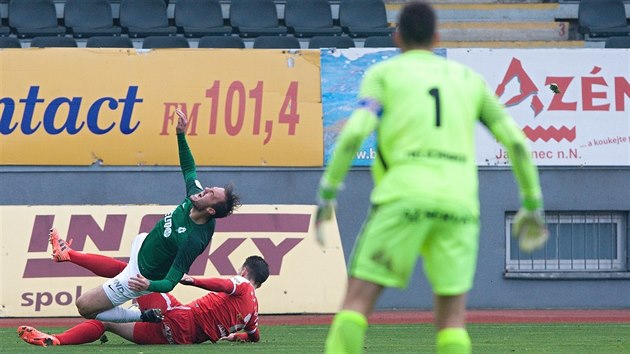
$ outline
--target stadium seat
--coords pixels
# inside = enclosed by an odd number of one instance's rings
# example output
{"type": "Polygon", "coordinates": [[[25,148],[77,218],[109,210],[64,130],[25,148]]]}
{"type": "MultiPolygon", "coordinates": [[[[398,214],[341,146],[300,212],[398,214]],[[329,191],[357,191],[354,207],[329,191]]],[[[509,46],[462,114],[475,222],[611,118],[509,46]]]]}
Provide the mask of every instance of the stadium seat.
{"type": "Polygon", "coordinates": [[[0,37],[0,48],[22,48],[22,46],[20,40],[14,37],[0,37]]]}
{"type": "Polygon", "coordinates": [[[0,24],[0,36],[4,37],[5,36],[9,36],[11,33],[11,29],[8,27],[0,24]]]}
{"type": "Polygon", "coordinates": [[[175,3],[174,12],[175,23],[177,27],[181,28],[181,32],[187,37],[200,37],[214,35],[226,36],[232,34],[232,27],[224,25],[224,21],[221,6],[218,0],[179,0],[175,3]]]}
{"type": "Polygon", "coordinates": [[[339,6],[339,22],[344,31],[350,36],[354,38],[358,37],[381,36],[391,35],[395,29],[388,26],[386,9],[383,0],[341,0],[339,6]]]}
{"type": "Polygon", "coordinates": [[[169,26],[167,14],[166,3],[162,0],[121,0],[119,7],[120,15],[120,24],[124,31],[132,38],[141,38],[149,36],[161,36],[176,35],[178,29],[174,26],[169,26]]]}
{"type": "Polygon", "coordinates": [[[66,34],[66,28],[58,24],[57,16],[55,6],[52,0],[10,0],[8,8],[8,13],[9,25],[14,31],[19,38],[31,38],[39,36],[62,36],[66,34]]]}
{"type": "Polygon", "coordinates": [[[185,37],[177,36],[151,36],[144,38],[142,45],[143,49],[166,48],[190,48],[190,45],[188,41],[185,37]]]}
{"type": "Polygon", "coordinates": [[[279,24],[276,6],[273,0],[232,0],[230,6],[230,24],[241,37],[252,37],[274,35],[287,35],[287,28],[279,24]]]}
{"type": "Polygon", "coordinates": [[[284,36],[259,36],[254,40],[253,44],[253,48],[258,49],[301,49],[300,43],[298,39],[294,37],[284,36]]]}
{"type": "Polygon", "coordinates": [[[87,39],[86,47],[91,48],[134,48],[133,43],[130,38],[126,37],[118,36],[94,36],[87,39]]]}
{"type": "Polygon", "coordinates": [[[622,0],[580,0],[578,7],[578,32],[584,35],[585,39],[589,39],[595,37],[604,37],[630,35],[630,26],[627,25],[625,8],[622,0]]]}
{"type": "Polygon", "coordinates": [[[75,39],[71,37],[60,37],[42,36],[40,37],[35,37],[31,39],[30,46],[33,47],[43,48],[52,47],[79,47],[75,39]]]}
{"type": "Polygon", "coordinates": [[[106,0],[65,0],[64,9],[64,25],[68,28],[75,38],[87,38],[93,36],[120,35],[122,31],[121,27],[114,26],[112,11],[110,3],[106,0]]]}
{"type": "Polygon", "coordinates": [[[392,36],[372,36],[366,38],[364,43],[364,47],[369,48],[385,48],[396,47],[392,36]]]}
{"type": "Polygon", "coordinates": [[[613,36],[615,37],[610,37],[605,40],[605,48],[630,48],[630,36],[613,36]]]}
{"type": "Polygon", "coordinates": [[[284,15],[285,23],[290,32],[296,37],[309,37],[323,35],[342,35],[341,27],[334,25],[331,8],[328,0],[286,0],[284,11],[284,15]]]}
{"type": "Polygon", "coordinates": [[[328,48],[336,48],[341,49],[354,48],[355,46],[354,40],[352,38],[344,36],[313,36],[309,41],[309,49],[328,48]]]}
{"type": "Polygon", "coordinates": [[[198,44],[198,48],[235,48],[240,49],[245,48],[244,42],[240,37],[234,36],[205,36],[200,38],[198,44]]]}

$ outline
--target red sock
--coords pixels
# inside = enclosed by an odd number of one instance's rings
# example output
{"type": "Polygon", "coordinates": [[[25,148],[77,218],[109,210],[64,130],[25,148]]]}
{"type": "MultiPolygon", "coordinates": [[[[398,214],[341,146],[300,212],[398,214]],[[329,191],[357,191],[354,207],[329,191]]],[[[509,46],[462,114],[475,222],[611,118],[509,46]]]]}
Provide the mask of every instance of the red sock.
{"type": "Polygon", "coordinates": [[[60,334],[54,335],[59,341],[61,345],[72,345],[90,343],[100,339],[105,332],[105,326],[100,321],[94,320],[88,320],[75,326],[60,334]]]}
{"type": "Polygon", "coordinates": [[[96,275],[108,278],[112,278],[117,275],[126,267],[127,263],[121,261],[114,258],[95,254],[85,253],[73,250],[70,250],[69,253],[71,262],[91,271],[96,275]]]}

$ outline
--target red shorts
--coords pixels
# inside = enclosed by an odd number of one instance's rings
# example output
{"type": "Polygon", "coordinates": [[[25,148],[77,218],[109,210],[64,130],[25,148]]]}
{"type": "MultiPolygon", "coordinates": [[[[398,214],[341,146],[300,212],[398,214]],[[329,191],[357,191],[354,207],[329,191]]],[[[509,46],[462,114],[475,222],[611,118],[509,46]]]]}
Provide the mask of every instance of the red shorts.
{"type": "Polygon", "coordinates": [[[160,308],[164,314],[164,319],[162,323],[149,323],[139,322],[135,324],[133,336],[136,344],[191,344],[195,343],[195,337],[196,329],[192,311],[188,307],[184,306],[175,298],[171,294],[153,293],[138,298],[138,303],[141,311],[151,308],[160,308]]]}

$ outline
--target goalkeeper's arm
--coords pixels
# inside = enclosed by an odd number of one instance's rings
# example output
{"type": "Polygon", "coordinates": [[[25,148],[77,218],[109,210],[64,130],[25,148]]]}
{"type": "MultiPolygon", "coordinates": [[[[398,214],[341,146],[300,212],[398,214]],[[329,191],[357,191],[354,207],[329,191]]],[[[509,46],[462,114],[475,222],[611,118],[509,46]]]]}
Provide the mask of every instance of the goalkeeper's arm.
{"type": "Polygon", "coordinates": [[[542,195],[539,180],[538,171],[531,157],[531,153],[526,143],[526,138],[523,132],[507,114],[505,110],[494,94],[489,92],[485,100],[483,108],[481,121],[487,126],[497,140],[506,148],[519,189],[522,205],[526,209],[531,211],[541,209],[543,205],[542,195]]]}

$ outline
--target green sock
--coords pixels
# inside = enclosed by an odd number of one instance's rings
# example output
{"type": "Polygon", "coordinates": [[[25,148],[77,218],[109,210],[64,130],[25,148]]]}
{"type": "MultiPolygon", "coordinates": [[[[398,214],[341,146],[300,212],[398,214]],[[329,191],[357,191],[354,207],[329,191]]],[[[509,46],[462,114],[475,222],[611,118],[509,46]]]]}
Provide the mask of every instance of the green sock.
{"type": "Polygon", "coordinates": [[[338,313],[334,318],[326,341],[325,353],[329,354],[334,353],[350,353],[354,354],[362,353],[364,338],[367,327],[367,319],[363,314],[354,311],[344,310],[338,313]]]}
{"type": "Polygon", "coordinates": [[[447,328],[440,330],[437,334],[437,354],[471,354],[471,341],[467,331],[463,328],[447,328]]]}

